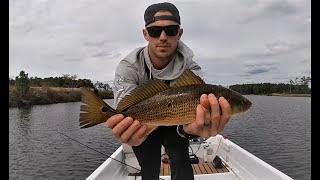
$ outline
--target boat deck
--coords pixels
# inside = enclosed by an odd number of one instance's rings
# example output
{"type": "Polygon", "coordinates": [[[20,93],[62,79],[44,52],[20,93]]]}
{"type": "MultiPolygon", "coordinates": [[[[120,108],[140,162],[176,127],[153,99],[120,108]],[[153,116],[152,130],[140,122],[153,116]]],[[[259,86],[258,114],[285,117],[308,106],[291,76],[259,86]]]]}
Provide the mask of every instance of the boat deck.
{"type": "MultiPolygon", "coordinates": [[[[202,163],[198,164],[192,164],[193,172],[195,175],[198,174],[211,174],[220,173],[229,172],[229,171],[225,166],[224,164],[222,168],[215,168],[212,163],[202,163]]],[[[161,163],[160,174],[160,176],[170,176],[170,166],[169,164],[161,163]]]]}

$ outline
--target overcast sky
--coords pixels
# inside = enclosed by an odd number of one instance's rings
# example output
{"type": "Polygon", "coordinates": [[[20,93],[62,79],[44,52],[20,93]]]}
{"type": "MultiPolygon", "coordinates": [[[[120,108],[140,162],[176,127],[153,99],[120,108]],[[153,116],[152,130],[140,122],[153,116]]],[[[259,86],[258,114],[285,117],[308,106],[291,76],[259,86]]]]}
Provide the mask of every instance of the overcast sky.
{"type": "MultiPolygon", "coordinates": [[[[311,76],[311,0],[204,0],[200,1],[192,0],[175,0],[170,2],[174,3],[180,11],[181,21],[184,32],[182,39],[193,50],[195,55],[194,60],[202,67],[206,82],[224,85],[267,82],[278,83],[282,82],[287,83],[296,77],[311,76]]],[[[158,1],[144,0],[137,1],[125,0],[9,0],[9,77],[14,78],[22,69],[31,77],[53,77],[65,74],[77,75],[77,77],[106,82],[113,80],[114,72],[119,61],[135,48],[147,45],[141,32],[144,26],[143,15],[147,6],[158,1]]]]}

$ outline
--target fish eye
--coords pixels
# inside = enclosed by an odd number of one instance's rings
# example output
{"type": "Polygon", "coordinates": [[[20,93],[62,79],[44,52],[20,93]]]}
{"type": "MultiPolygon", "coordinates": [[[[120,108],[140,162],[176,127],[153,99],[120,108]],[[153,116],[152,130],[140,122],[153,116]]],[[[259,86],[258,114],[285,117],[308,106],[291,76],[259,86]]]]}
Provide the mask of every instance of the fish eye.
{"type": "Polygon", "coordinates": [[[102,107],[101,110],[103,112],[107,112],[108,110],[108,108],[106,107],[102,107]]]}

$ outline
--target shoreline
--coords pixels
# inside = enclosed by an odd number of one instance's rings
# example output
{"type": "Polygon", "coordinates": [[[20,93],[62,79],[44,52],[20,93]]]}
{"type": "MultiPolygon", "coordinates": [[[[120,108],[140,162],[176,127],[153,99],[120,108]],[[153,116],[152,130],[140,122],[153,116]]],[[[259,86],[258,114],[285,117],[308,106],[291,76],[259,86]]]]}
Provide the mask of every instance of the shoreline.
{"type": "MultiPolygon", "coordinates": [[[[77,102],[81,101],[81,93],[80,88],[73,88],[51,87],[30,87],[30,89],[27,95],[23,98],[19,97],[16,92],[15,87],[10,87],[9,90],[9,108],[14,107],[26,107],[34,105],[44,105],[61,103],[76,102],[77,102]]],[[[112,99],[113,95],[112,91],[97,91],[98,95],[103,99],[112,99]]]]}
{"type": "Polygon", "coordinates": [[[276,96],[291,97],[311,97],[311,94],[294,94],[280,93],[272,93],[267,96],[276,96]]]}

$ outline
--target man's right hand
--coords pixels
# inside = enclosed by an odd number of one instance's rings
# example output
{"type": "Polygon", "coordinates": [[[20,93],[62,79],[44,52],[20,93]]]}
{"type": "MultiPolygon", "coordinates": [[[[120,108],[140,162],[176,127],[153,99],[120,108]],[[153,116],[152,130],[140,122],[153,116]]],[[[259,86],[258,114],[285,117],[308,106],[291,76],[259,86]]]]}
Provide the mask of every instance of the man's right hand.
{"type": "Polygon", "coordinates": [[[125,117],[121,114],[116,114],[107,119],[106,124],[107,127],[112,129],[112,132],[115,137],[122,143],[124,143],[128,144],[132,146],[136,146],[140,145],[143,141],[143,138],[146,132],[147,127],[146,125],[142,125],[138,120],[133,120],[133,118],[129,117],[125,117]]]}

